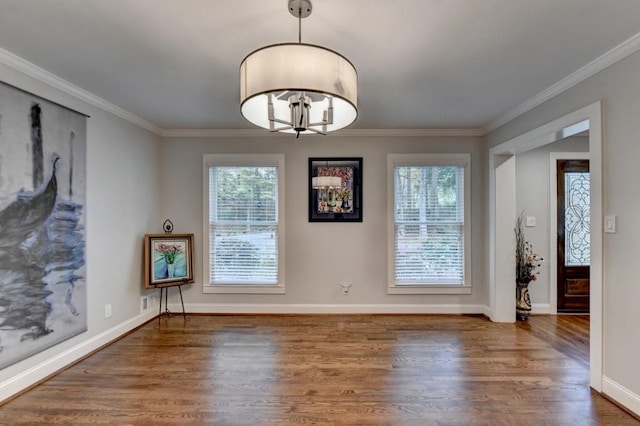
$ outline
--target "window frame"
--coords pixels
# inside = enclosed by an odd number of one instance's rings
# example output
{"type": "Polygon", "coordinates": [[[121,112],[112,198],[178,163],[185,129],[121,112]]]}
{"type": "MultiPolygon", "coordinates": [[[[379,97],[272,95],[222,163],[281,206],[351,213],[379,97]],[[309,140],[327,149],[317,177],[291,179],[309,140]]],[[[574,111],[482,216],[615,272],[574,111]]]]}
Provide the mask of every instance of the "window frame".
{"type": "Polygon", "coordinates": [[[388,238],[387,250],[388,278],[388,294],[472,294],[471,263],[471,155],[467,153],[452,153],[450,154],[389,154],[387,159],[388,226],[387,232],[388,238]],[[435,283],[397,284],[395,278],[395,199],[395,167],[436,167],[438,166],[454,166],[463,168],[464,190],[463,198],[464,202],[463,225],[463,272],[464,276],[463,283],[435,283]]]}
{"type": "Polygon", "coordinates": [[[285,216],[284,193],[285,173],[284,154],[204,154],[203,159],[203,240],[202,244],[203,250],[203,263],[202,267],[203,275],[203,293],[226,294],[285,294],[286,290],[285,281],[285,216]],[[277,273],[278,277],[277,284],[256,284],[218,283],[214,284],[210,282],[210,240],[209,205],[210,199],[209,176],[209,168],[218,166],[237,167],[277,167],[277,196],[278,240],[277,273]]]}

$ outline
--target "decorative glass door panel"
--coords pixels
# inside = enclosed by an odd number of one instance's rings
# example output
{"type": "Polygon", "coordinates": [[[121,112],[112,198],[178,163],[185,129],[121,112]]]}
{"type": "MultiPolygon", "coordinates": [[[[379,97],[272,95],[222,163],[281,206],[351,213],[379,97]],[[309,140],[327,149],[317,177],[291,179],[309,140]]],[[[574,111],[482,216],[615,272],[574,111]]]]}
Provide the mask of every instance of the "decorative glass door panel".
{"type": "Polygon", "coordinates": [[[590,181],[588,172],[565,172],[565,266],[589,266],[590,258],[590,181]]]}
{"type": "Polygon", "coordinates": [[[557,311],[582,313],[589,312],[590,238],[590,193],[589,164],[588,160],[558,160],[557,167],[557,311]]]}

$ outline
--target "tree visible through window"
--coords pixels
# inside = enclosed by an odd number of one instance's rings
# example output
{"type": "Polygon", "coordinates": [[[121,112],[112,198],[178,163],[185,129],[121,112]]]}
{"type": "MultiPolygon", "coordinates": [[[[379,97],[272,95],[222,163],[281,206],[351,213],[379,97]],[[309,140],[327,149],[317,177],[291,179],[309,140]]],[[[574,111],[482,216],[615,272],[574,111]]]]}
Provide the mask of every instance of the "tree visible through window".
{"type": "Polygon", "coordinates": [[[431,162],[427,158],[423,161],[412,159],[394,161],[392,169],[393,187],[393,270],[391,287],[441,285],[465,286],[465,236],[466,232],[465,215],[465,163],[458,160],[452,161],[450,165],[443,161],[431,162]]]}
{"type": "Polygon", "coordinates": [[[278,284],[278,246],[279,232],[278,209],[278,168],[269,166],[210,166],[209,171],[209,238],[210,284],[278,284]]]}

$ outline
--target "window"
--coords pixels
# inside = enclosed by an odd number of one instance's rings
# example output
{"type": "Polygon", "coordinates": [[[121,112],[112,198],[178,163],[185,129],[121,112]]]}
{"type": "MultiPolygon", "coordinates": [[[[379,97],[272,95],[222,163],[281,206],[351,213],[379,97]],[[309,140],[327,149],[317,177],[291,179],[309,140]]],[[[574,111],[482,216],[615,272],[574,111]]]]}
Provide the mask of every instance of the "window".
{"type": "Polygon", "coordinates": [[[208,293],[284,293],[283,273],[284,263],[283,207],[284,155],[204,155],[205,194],[204,213],[205,223],[204,240],[204,281],[203,292],[208,293]]]}
{"type": "Polygon", "coordinates": [[[471,292],[469,271],[470,221],[470,190],[469,186],[470,154],[410,154],[406,155],[389,155],[388,163],[390,212],[389,229],[389,257],[390,261],[389,294],[418,294],[422,293],[467,294],[471,292]]]}

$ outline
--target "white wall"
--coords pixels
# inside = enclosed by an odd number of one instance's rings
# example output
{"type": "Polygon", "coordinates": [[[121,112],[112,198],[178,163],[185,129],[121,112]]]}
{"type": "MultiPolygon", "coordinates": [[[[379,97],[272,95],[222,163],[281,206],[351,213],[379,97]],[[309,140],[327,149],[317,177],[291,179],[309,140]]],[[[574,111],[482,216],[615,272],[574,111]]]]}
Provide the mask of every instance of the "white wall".
{"type": "Polygon", "coordinates": [[[159,138],[152,133],[25,75],[5,65],[0,64],[0,80],[88,115],[87,130],[87,155],[86,246],[88,309],[88,331],[16,364],[0,370],[0,402],[19,391],[121,334],[144,320],[140,313],[140,297],[142,293],[142,242],[144,234],[157,227],[160,222],[158,192],[159,138]],[[104,306],[107,302],[113,306],[113,317],[104,320],[104,306]]]}
{"type": "Polygon", "coordinates": [[[241,304],[254,304],[247,308],[251,312],[381,312],[404,312],[408,310],[427,312],[481,312],[488,303],[485,289],[484,210],[485,187],[483,183],[482,144],[479,138],[469,137],[357,137],[321,136],[294,138],[290,136],[260,138],[166,138],[162,144],[162,203],[164,215],[174,222],[177,232],[194,233],[196,242],[195,271],[196,284],[185,287],[184,296],[188,311],[221,312],[237,312],[242,310],[241,304]],[[472,267],[473,291],[471,295],[387,295],[387,153],[426,153],[471,152],[472,218],[472,267]],[[202,289],[202,155],[216,153],[285,153],[286,295],[253,295],[203,294],[202,289]],[[363,157],[363,223],[308,223],[308,157],[363,157]],[[349,296],[344,296],[338,283],[343,280],[354,281],[349,296]]]}
{"type": "Polygon", "coordinates": [[[527,152],[516,155],[516,210],[519,214],[524,211],[526,215],[536,217],[536,227],[525,227],[525,235],[528,241],[533,244],[535,252],[545,259],[537,280],[529,285],[530,296],[533,307],[532,313],[548,313],[550,301],[550,272],[549,264],[550,254],[555,256],[555,252],[549,253],[551,231],[549,222],[550,214],[550,195],[549,156],[551,152],[589,152],[588,137],[570,137],[527,152]]]}
{"type": "Polygon", "coordinates": [[[603,313],[604,367],[603,391],[640,414],[640,371],[637,367],[637,361],[640,357],[640,341],[637,337],[636,327],[640,294],[640,276],[636,268],[639,250],[640,228],[634,224],[640,215],[640,187],[637,183],[637,160],[640,156],[638,120],[640,116],[640,53],[636,52],[599,73],[492,132],[487,139],[489,146],[494,146],[599,100],[602,100],[603,116],[603,210],[605,215],[618,215],[617,234],[604,234],[603,246],[604,254],[604,302],[603,313]]]}

